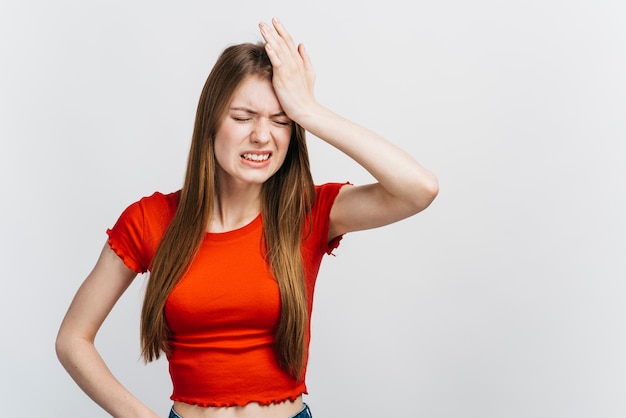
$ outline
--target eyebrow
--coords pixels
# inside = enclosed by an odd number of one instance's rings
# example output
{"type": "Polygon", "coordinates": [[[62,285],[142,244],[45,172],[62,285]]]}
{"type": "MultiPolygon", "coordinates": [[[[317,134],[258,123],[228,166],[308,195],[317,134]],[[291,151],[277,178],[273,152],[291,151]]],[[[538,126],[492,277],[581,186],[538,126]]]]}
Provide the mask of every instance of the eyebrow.
{"type": "MultiPolygon", "coordinates": [[[[241,111],[254,115],[258,115],[259,113],[248,108],[244,107],[231,107],[230,110],[233,111],[241,111]]],[[[283,111],[270,115],[270,117],[287,117],[286,113],[283,111]]]]}

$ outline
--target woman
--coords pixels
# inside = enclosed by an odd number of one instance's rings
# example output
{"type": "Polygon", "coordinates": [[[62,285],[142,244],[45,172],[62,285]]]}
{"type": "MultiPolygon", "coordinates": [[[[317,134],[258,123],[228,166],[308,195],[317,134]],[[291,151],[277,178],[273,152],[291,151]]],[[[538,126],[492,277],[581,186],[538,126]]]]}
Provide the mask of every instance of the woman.
{"type": "Polygon", "coordinates": [[[226,48],[209,75],[200,99],[184,185],[179,192],[167,194],[156,193],[129,206],[112,229],[96,265],[78,291],[59,330],[56,346],[60,361],[81,388],[114,417],[158,417],[114,378],[93,346],[96,333],[113,306],[138,273],[150,271],[141,318],[142,354],[147,362],[167,354],[173,386],[171,418],[311,417],[310,411],[303,401],[313,289],[322,256],[335,248],[345,233],[383,226],[413,215],[427,207],[439,192],[436,178],[406,153],[369,130],[343,119],[318,103],[313,95],[315,73],[302,44],[297,46],[277,18],[270,24],[259,24],[265,45],[243,44],[226,48]],[[305,141],[305,130],[348,155],[372,174],[377,183],[361,186],[333,183],[313,186],[305,141]]]}

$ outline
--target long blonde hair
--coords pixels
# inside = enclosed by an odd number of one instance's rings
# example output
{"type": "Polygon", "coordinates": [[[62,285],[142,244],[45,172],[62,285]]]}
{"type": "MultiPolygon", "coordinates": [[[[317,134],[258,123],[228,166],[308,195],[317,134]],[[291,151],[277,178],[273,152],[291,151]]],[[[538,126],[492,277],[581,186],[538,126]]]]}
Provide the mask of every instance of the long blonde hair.
{"type": "MultiPolygon", "coordinates": [[[[214,209],[214,198],[216,191],[216,162],[214,152],[214,136],[236,89],[249,76],[259,76],[271,80],[273,73],[271,63],[262,44],[245,43],[228,47],[220,56],[208,77],[200,96],[185,177],[176,212],[157,249],[152,262],[141,315],[141,345],[143,359],[148,362],[159,358],[162,353],[168,353],[170,331],[164,316],[164,307],[168,296],[191,262],[206,232],[206,226],[214,209]]],[[[281,167],[262,187],[262,212],[266,253],[266,258],[279,286],[282,312],[274,335],[277,355],[281,367],[296,379],[301,379],[305,365],[308,322],[308,312],[303,264],[300,247],[305,221],[315,199],[315,191],[310,169],[304,129],[294,123],[286,159],[281,167]]]]}

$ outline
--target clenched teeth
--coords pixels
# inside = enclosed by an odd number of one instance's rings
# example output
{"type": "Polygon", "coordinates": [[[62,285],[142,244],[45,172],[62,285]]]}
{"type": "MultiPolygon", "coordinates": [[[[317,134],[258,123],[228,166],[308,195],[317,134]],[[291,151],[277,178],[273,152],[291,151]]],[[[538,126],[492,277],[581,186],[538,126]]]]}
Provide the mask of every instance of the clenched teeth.
{"type": "Polygon", "coordinates": [[[256,162],[260,162],[268,160],[270,156],[270,154],[257,154],[247,153],[242,155],[242,157],[248,160],[254,161],[256,162]]]}

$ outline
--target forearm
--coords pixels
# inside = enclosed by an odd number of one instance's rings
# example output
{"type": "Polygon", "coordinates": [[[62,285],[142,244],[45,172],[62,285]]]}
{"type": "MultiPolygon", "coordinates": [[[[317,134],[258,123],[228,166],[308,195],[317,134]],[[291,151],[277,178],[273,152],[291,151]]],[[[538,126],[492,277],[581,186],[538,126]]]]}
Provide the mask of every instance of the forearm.
{"type": "Polygon", "coordinates": [[[70,375],[82,390],[96,403],[114,417],[139,417],[154,418],[158,416],[136,398],[113,376],[91,341],[80,338],[73,338],[60,336],[57,341],[56,349],[59,360],[70,375]]]}
{"type": "Polygon", "coordinates": [[[436,177],[406,152],[372,131],[346,119],[318,104],[308,106],[307,112],[299,116],[297,120],[307,131],[338,149],[350,157],[367,170],[380,184],[386,191],[395,197],[409,204],[422,208],[428,205],[437,193],[438,185],[436,177]]]}

